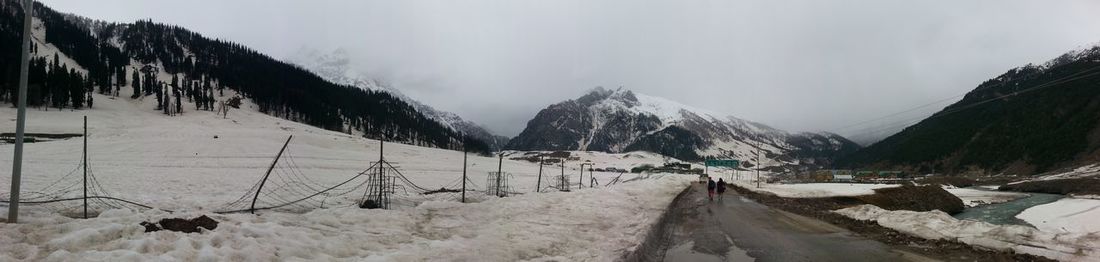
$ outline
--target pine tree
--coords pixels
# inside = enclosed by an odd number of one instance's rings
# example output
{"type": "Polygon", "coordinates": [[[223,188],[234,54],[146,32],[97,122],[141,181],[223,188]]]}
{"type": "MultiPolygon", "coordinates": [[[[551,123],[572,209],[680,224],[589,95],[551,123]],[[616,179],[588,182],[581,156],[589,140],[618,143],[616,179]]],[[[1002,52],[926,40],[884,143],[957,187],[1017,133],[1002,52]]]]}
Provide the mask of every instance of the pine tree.
{"type": "Polygon", "coordinates": [[[202,104],[203,109],[209,111],[210,109],[210,102],[212,99],[212,95],[210,81],[210,77],[208,76],[204,78],[204,82],[202,87],[202,91],[201,91],[203,95],[202,104]]]}
{"type": "Polygon", "coordinates": [[[116,83],[114,91],[114,96],[118,98],[120,91],[121,87],[127,82],[125,75],[125,67],[118,67],[116,70],[116,83]]]}
{"type": "Polygon", "coordinates": [[[154,85],[153,89],[155,89],[154,93],[156,97],[157,103],[156,110],[162,110],[164,105],[163,95],[162,94],[161,89],[161,84],[162,83],[158,82],[154,85]]]}
{"type": "Polygon", "coordinates": [[[133,93],[131,97],[133,99],[140,97],[141,93],[141,81],[140,76],[136,70],[135,70],[132,75],[131,80],[132,78],[132,85],[133,93]]]}
{"type": "Polygon", "coordinates": [[[175,101],[176,113],[178,114],[182,114],[181,89],[178,87],[174,87],[173,93],[175,97],[175,101]]]}
{"type": "Polygon", "coordinates": [[[162,109],[165,114],[171,115],[170,111],[171,105],[170,107],[171,97],[168,92],[168,87],[169,86],[165,85],[160,92],[164,99],[164,101],[161,105],[162,109]]]}

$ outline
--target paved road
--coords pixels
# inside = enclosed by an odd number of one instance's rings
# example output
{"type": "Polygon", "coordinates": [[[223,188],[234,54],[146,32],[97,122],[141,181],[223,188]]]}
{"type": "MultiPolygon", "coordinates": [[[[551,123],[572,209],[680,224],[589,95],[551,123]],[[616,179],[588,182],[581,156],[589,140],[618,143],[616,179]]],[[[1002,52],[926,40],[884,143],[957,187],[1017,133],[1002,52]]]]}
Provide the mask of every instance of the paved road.
{"type": "Polygon", "coordinates": [[[669,222],[672,230],[671,242],[666,245],[664,261],[935,261],[926,257],[894,249],[880,242],[863,238],[842,228],[814,219],[771,208],[743,197],[732,191],[727,191],[723,199],[708,203],[703,185],[692,185],[691,191],[672,205],[669,222]]]}

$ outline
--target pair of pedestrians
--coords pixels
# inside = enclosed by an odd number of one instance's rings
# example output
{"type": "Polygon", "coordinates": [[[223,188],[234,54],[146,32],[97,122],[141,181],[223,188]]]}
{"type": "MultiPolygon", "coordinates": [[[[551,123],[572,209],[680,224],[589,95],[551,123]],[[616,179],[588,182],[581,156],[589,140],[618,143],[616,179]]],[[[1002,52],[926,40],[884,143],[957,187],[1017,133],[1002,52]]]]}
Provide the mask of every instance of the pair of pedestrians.
{"type": "Polygon", "coordinates": [[[725,191],[728,184],[721,179],[723,178],[719,178],[718,182],[715,182],[712,178],[708,177],[707,187],[708,193],[708,197],[709,201],[713,201],[717,190],[718,199],[720,200],[722,199],[722,195],[725,191]]]}

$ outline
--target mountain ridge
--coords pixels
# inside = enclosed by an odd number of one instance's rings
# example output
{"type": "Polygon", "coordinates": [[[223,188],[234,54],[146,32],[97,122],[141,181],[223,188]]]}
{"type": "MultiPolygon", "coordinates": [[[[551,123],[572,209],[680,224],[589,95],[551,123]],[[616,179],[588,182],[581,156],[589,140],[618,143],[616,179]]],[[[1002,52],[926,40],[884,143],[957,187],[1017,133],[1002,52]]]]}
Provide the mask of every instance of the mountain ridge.
{"type": "Polygon", "coordinates": [[[468,135],[486,142],[492,151],[500,151],[510,138],[497,135],[478,123],[464,119],[456,113],[440,110],[419,101],[406,95],[398,89],[387,83],[360,72],[356,71],[352,68],[348,52],[344,49],[338,48],[330,53],[322,53],[318,50],[302,48],[285,60],[289,63],[296,64],[331,82],[371,90],[389,93],[414,107],[417,111],[454,130],[468,135]]]}
{"type": "Polygon", "coordinates": [[[755,157],[756,149],[760,149],[763,159],[763,165],[778,166],[788,166],[808,164],[820,166],[830,162],[834,155],[853,151],[859,146],[843,137],[832,133],[789,133],[763,124],[694,107],[670,100],[638,93],[622,88],[611,90],[598,87],[577,98],[553,104],[537,113],[520,134],[511,140],[506,148],[516,150],[586,150],[616,153],[630,151],[649,151],[680,159],[696,161],[705,158],[733,158],[745,160],[755,157]]]}
{"type": "MultiPolygon", "coordinates": [[[[29,106],[77,109],[94,108],[92,93],[109,94],[118,99],[121,92],[136,100],[153,99],[157,102],[151,111],[163,111],[166,115],[214,110],[217,103],[228,101],[236,94],[252,101],[262,113],[330,130],[356,134],[371,138],[424,146],[451,149],[467,149],[480,153],[489,153],[488,144],[455,131],[418,112],[414,107],[389,93],[361,89],[329,82],[299,67],[276,60],[267,55],[236,43],[209,38],[181,27],[141,20],[130,23],[110,23],[55,11],[41,3],[35,3],[33,46],[28,101],[29,106]],[[50,60],[50,53],[57,54],[50,60]]],[[[0,92],[0,101],[14,102],[21,45],[23,6],[4,2],[0,7],[0,92]]]]}
{"type": "Polygon", "coordinates": [[[978,85],[961,99],[929,117],[838,162],[847,167],[863,166],[895,168],[917,172],[934,172],[1029,175],[1055,169],[1093,162],[1100,158],[1100,84],[1100,47],[1093,45],[1073,50],[1040,64],[1029,64],[1011,69],[978,85]]]}

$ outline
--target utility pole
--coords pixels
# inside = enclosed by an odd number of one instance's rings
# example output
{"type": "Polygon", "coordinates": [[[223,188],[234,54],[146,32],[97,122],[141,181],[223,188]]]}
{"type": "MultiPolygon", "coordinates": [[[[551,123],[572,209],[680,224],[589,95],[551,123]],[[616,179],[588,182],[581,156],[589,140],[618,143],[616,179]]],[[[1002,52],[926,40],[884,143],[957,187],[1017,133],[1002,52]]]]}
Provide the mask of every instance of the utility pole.
{"type": "Polygon", "coordinates": [[[536,191],[537,193],[540,192],[541,184],[541,179],[543,168],[543,157],[541,154],[538,158],[539,167],[537,184],[536,185],[536,191]]]}
{"type": "Polygon", "coordinates": [[[760,188],[760,170],[762,166],[761,165],[760,150],[761,142],[757,140],[756,156],[756,160],[757,164],[756,171],[757,188],[760,188]]]}
{"type": "Polygon", "coordinates": [[[83,215],[84,219],[88,219],[87,191],[88,193],[87,176],[87,168],[88,164],[87,157],[87,117],[85,114],[84,119],[84,123],[83,146],[83,182],[83,215]]]}
{"type": "Polygon", "coordinates": [[[26,114],[26,98],[28,79],[30,48],[30,41],[33,7],[33,0],[23,0],[24,18],[24,24],[22,40],[22,51],[19,80],[17,120],[16,127],[16,139],[14,147],[13,166],[9,210],[7,223],[18,223],[18,210],[20,197],[21,170],[26,114]]]}
{"type": "Polygon", "coordinates": [[[463,146],[464,152],[463,165],[462,182],[462,186],[461,203],[465,203],[466,196],[466,192],[467,170],[467,159],[468,153],[465,147],[466,146],[463,146]]]}

